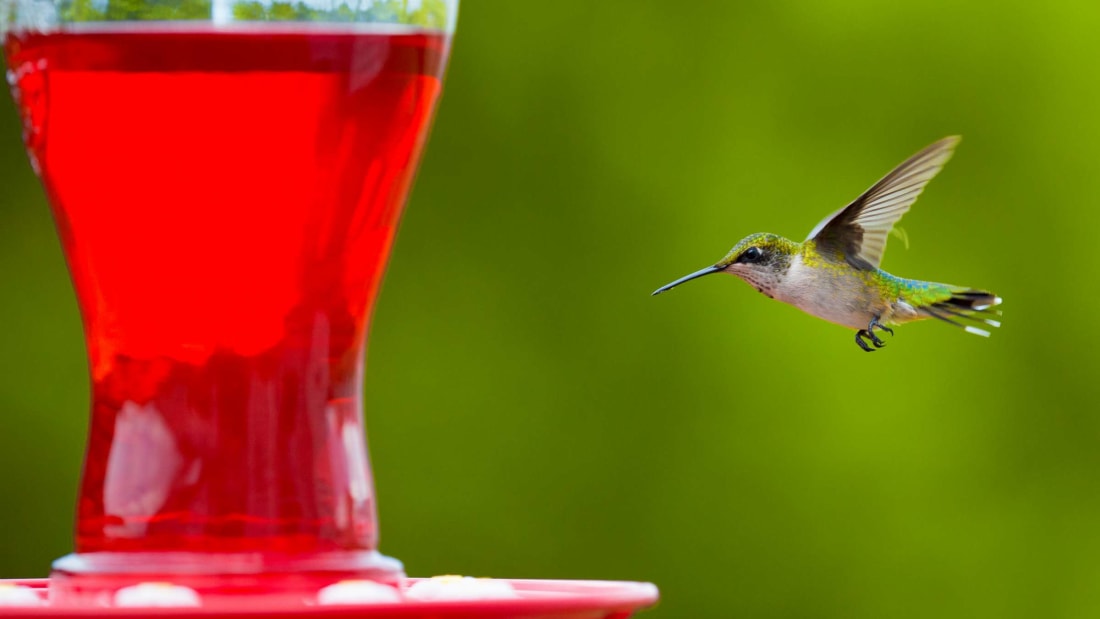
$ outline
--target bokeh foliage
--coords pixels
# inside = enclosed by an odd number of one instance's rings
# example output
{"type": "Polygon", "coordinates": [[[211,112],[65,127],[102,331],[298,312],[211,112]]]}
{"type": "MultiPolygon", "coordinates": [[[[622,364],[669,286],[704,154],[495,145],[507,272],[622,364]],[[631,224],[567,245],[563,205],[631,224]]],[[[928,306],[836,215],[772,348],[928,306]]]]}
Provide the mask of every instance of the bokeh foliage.
{"type": "MultiPolygon", "coordinates": [[[[1100,613],[1100,447],[1097,299],[1100,174],[1100,5],[1087,2],[618,2],[467,0],[462,9],[447,89],[375,316],[370,346],[367,416],[381,509],[384,551],[405,561],[411,573],[650,580],[662,586],[663,602],[649,617],[1087,617],[1100,613]],[[987,341],[935,323],[904,326],[882,352],[858,351],[851,333],[771,301],[731,278],[707,278],[653,299],[648,293],[675,277],[711,263],[748,232],[771,231],[797,238],[919,147],[952,132],[965,136],[956,156],[903,221],[912,248],[893,240],[883,266],[896,274],[990,288],[1005,297],[1005,326],[987,341]]],[[[45,575],[49,560],[67,551],[85,428],[87,389],[79,319],[41,191],[21,152],[17,118],[6,98],[0,104],[0,490],[0,577],[45,575]]]]}
{"type": "MultiPolygon", "coordinates": [[[[436,28],[446,28],[448,10],[444,0],[421,0],[411,3],[406,0],[276,0],[229,0],[230,10],[234,21],[295,21],[337,23],[365,22],[413,25],[436,28]]],[[[213,0],[59,0],[57,4],[61,18],[68,22],[124,21],[131,20],[160,21],[210,19],[213,8],[213,0]]]]}

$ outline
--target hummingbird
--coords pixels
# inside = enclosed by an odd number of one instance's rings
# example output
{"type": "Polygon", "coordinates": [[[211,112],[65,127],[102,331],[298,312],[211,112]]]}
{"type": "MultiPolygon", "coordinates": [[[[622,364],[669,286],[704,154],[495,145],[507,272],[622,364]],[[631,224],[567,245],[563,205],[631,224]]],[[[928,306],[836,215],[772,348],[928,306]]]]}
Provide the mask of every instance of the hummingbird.
{"type": "Polygon", "coordinates": [[[727,273],[739,277],[766,296],[794,306],[811,315],[856,330],[855,343],[869,353],[886,345],[875,330],[894,335],[892,327],[908,322],[934,318],[987,338],[991,331],[977,326],[1000,327],[1000,312],[994,308],[1003,300],[989,291],[894,276],[879,268],[888,236],[896,223],[910,209],[925,187],[951,157],[960,137],[948,136],[914,154],[846,206],[825,217],[801,243],[770,233],[756,233],[742,239],[717,263],[683,277],[655,290],[654,296],[683,283],[713,273],[727,273]]]}

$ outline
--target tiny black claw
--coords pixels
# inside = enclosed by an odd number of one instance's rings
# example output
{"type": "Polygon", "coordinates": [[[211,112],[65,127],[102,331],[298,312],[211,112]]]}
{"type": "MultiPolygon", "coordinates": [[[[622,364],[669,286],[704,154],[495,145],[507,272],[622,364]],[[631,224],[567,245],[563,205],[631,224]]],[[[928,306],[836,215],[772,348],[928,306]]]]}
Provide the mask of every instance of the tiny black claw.
{"type": "Polygon", "coordinates": [[[864,341],[863,337],[869,333],[865,330],[858,330],[855,336],[855,340],[862,350],[866,352],[874,352],[874,350],[864,341]]]}
{"type": "Polygon", "coordinates": [[[872,334],[872,338],[875,338],[873,336],[875,328],[877,328],[893,336],[894,332],[892,328],[887,327],[880,322],[878,315],[871,320],[868,326],[867,331],[872,334]]]}
{"type": "Polygon", "coordinates": [[[877,348],[881,348],[885,346],[885,342],[877,336],[875,334],[873,331],[868,331],[869,338],[871,339],[871,343],[877,348]]]}

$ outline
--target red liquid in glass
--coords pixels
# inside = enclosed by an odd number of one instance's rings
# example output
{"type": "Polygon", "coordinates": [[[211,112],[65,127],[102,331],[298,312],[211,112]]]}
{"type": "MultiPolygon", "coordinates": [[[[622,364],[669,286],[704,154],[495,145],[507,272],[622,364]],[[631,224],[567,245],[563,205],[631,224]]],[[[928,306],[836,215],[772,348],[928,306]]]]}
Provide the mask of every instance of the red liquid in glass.
{"type": "Polygon", "coordinates": [[[328,30],[304,31],[131,29],[98,29],[46,35],[10,35],[5,43],[13,89],[23,118],[27,148],[47,188],[82,311],[93,382],[92,420],[78,511],[76,551],[313,552],[375,549],[376,515],[361,418],[362,352],[368,317],[441,84],[449,41],[443,34],[328,30]]]}

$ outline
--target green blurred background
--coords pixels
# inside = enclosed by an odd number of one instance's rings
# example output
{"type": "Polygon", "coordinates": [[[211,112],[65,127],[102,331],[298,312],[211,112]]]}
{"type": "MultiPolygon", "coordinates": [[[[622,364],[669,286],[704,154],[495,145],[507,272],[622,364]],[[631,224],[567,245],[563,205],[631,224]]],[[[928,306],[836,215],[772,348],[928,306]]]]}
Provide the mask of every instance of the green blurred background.
{"type": "MultiPolygon", "coordinates": [[[[455,573],[506,577],[636,579],[658,583],[664,601],[646,617],[1091,617],[1100,614],[1100,446],[1096,228],[1100,221],[1100,6],[1094,3],[956,2],[534,2],[467,0],[462,8],[447,88],[374,319],[368,376],[367,415],[386,553],[403,559],[412,575],[455,573]],[[765,298],[731,277],[708,278],[654,299],[648,294],[667,281],[713,262],[748,232],[771,231],[800,240],[816,222],[925,144],[953,132],[965,136],[957,155],[903,222],[912,248],[893,241],[882,266],[897,274],[989,288],[1005,297],[1004,327],[987,341],[931,322],[904,326],[881,353],[863,354],[846,331],[765,298]]],[[[83,450],[88,389],[78,313],[44,198],[21,150],[17,115],[3,96],[0,115],[0,577],[44,576],[50,560],[69,551],[73,507],[83,450]]]]}

